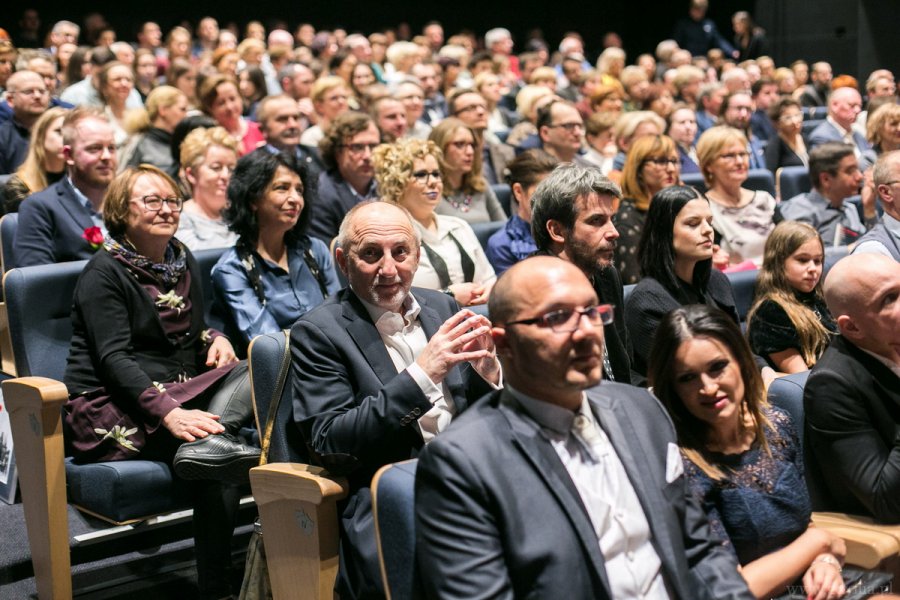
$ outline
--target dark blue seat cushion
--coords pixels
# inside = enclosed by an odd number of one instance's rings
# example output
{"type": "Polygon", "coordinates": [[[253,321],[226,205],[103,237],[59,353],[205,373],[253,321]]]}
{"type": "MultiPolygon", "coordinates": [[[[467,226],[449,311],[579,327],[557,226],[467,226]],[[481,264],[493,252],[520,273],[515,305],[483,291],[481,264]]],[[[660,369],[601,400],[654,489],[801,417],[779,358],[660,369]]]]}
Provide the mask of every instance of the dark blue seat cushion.
{"type": "Polygon", "coordinates": [[[77,464],[67,457],[65,465],[69,501],[78,507],[115,523],[121,523],[175,510],[190,507],[189,492],[187,486],[175,480],[166,463],[140,460],[77,464]]]}

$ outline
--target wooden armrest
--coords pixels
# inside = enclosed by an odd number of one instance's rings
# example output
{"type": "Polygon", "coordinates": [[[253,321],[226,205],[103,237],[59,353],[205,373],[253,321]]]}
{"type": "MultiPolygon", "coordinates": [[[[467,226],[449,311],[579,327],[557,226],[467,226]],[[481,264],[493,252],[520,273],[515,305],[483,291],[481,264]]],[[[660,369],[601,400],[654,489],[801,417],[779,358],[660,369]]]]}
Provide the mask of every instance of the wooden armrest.
{"type": "Polygon", "coordinates": [[[900,542],[900,524],[882,524],[878,523],[871,517],[832,512],[817,512],[813,514],[813,520],[817,523],[852,526],[857,528],[875,531],[892,536],[900,542]]]}
{"type": "Polygon", "coordinates": [[[333,589],[338,567],[338,555],[339,539],[337,501],[345,497],[348,491],[348,484],[344,478],[331,478],[321,467],[292,463],[273,463],[251,469],[250,477],[253,494],[259,509],[270,580],[275,599],[319,600],[334,598],[333,589]]]}
{"type": "Polygon", "coordinates": [[[72,598],[72,591],[67,518],[63,435],[62,431],[61,408],[68,396],[66,386],[59,381],[40,377],[25,377],[2,382],[3,398],[9,411],[24,511],[38,595],[41,599],[72,598]]]}
{"type": "Polygon", "coordinates": [[[878,568],[883,562],[895,559],[900,555],[900,540],[891,533],[883,530],[878,526],[864,523],[861,519],[866,518],[833,513],[813,513],[813,520],[814,524],[844,539],[847,547],[846,563],[869,569],[878,568]]]}

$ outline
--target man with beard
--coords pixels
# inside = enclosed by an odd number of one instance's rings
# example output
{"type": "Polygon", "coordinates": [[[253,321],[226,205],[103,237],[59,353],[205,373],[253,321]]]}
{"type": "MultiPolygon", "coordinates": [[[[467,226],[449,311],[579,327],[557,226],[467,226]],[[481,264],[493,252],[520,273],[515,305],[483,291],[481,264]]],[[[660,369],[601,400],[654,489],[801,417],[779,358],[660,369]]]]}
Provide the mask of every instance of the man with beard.
{"type": "Polygon", "coordinates": [[[311,147],[300,144],[302,116],[297,102],[287,95],[278,95],[264,97],[257,106],[257,119],[266,142],[262,150],[274,153],[283,152],[293,156],[301,163],[306,165],[310,176],[310,181],[317,181],[320,174],[324,169],[316,151],[311,147]]]}
{"type": "Polygon", "coordinates": [[[118,165],[113,127],[101,109],[79,106],[66,115],[62,125],[63,153],[67,167],[67,176],[44,190],[28,197],[20,206],[18,227],[15,240],[16,254],[16,267],[89,259],[96,250],[100,233],[104,228],[101,212],[103,199],[109,184],[115,176],[118,165]]]}
{"type": "Polygon", "coordinates": [[[295,421],[315,460],[335,475],[347,475],[350,489],[347,499],[339,505],[341,532],[340,559],[336,590],[341,598],[383,598],[372,516],[370,483],[375,472],[385,464],[413,458],[420,449],[448,426],[452,418],[493,387],[499,390],[500,372],[490,332],[490,321],[467,309],[461,310],[448,294],[410,287],[419,263],[420,245],[411,218],[405,210],[384,201],[354,206],[341,224],[335,259],[350,285],[299,319],[291,331],[295,421]]]}
{"type": "Polygon", "coordinates": [[[605,327],[604,365],[603,378],[630,384],[633,378],[631,367],[632,348],[625,325],[623,287],[618,272],[612,264],[618,234],[611,219],[615,213],[614,204],[623,197],[620,188],[594,167],[585,167],[575,164],[566,164],[558,167],[537,187],[532,198],[532,232],[539,254],[556,256],[575,264],[588,276],[601,303],[610,304],[615,308],[614,320],[605,327]]]}

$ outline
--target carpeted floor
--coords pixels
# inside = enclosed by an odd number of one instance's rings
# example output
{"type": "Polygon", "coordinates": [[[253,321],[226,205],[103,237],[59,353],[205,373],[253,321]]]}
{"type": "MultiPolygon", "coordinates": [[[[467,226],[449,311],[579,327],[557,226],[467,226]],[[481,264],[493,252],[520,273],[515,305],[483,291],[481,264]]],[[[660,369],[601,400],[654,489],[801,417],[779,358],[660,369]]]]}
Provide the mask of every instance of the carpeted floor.
{"type": "MultiPolygon", "coordinates": [[[[197,592],[190,522],[72,549],[73,590],[76,598],[95,600],[126,597],[131,600],[170,598],[196,598],[197,592]]],[[[22,508],[21,504],[10,505],[0,504],[0,600],[17,600],[37,597],[22,508]]],[[[256,509],[252,506],[242,508],[232,547],[235,592],[239,589],[247,543],[256,509]]],[[[99,524],[68,506],[70,536],[96,530],[99,524]]]]}

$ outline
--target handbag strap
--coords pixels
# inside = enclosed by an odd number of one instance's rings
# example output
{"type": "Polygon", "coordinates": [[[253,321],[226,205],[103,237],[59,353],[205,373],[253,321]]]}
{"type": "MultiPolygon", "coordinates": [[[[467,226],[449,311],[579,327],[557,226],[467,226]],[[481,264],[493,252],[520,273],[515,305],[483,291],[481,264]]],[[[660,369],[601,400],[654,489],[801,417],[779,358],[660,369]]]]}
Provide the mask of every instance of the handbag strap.
{"type": "Polygon", "coordinates": [[[271,442],[271,438],[287,376],[287,372],[290,365],[290,359],[289,336],[283,332],[284,346],[282,354],[282,359],[279,370],[275,388],[269,406],[264,434],[262,439],[261,448],[260,465],[265,465],[268,461],[268,454],[271,442]]]}

